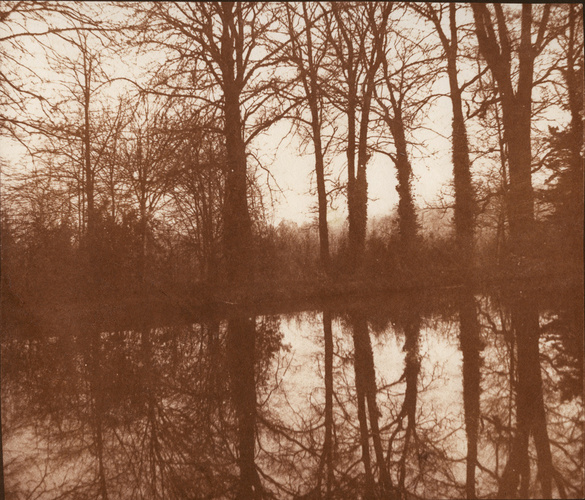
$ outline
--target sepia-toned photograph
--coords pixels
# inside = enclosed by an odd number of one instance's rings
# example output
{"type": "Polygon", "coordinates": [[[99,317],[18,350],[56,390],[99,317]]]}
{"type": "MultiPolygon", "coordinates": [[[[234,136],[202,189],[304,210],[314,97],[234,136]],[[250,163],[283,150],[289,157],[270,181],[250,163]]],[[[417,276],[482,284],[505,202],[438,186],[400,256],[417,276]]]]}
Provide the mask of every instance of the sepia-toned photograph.
{"type": "Polygon", "coordinates": [[[352,2],[20,1],[0,2],[0,102],[1,356],[0,497],[9,500],[313,500],[576,499],[585,497],[584,430],[584,29],[581,3],[352,2]]]}

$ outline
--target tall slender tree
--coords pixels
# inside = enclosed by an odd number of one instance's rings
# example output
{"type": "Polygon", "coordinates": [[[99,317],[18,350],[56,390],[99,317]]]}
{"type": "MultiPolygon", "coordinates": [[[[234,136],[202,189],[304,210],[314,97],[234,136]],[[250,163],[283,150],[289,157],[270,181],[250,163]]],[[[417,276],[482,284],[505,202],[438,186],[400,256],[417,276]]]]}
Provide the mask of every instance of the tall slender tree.
{"type": "Polygon", "coordinates": [[[330,84],[342,84],[342,89],[329,87],[329,96],[340,107],[347,119],[347,131],[345,149],[347,160],[347,187],[349,230],[349,255],[351,271],[356,272],[361,267],[365,247],[367,223],[367,164],[371,155],[368,145],[371,106],[374,93],[376,74],[384,59],[384,39],[393,3],[368,2],[361,4],[339,3],[335,2],[330,5],[334,20],[328,28],[328,35],[336,63],[331,67],[335,75],[330,84]]]}
{"type": "MultiPolygon", "coordinates": [[[[419,240],[419,225],[414,196],[412,158],[412,143],[425,112],[434,98],[432,84],[437,76],[436,57],[436,47],[426,42],[415,30],[405,33],[395,19],[393,25],[384,33],[384,39],[380,41],[380,48],[384,53],[374,92],[375,105],[372,109],[377,118],[375,123],[378,127],[378,142],[376,151],[384,154],[390,158],[396,167],[398,202],[398,226],[400,237],[400,260],[407,269],[413,270],[420,249],[419,240]]],[[[408,8],[401,15],[413,15],[408,8]]]]}
{"type": "Polygon", "coordinates": [[[290,39],[290,60],[296,67],[299,74],[300,85],[310,112],[310,132],[314,147],[315,169],[317,184],[318,208],[318,220],[321,263],[326,272],[330,271],[329,233],[327,219],[327,208],[328,204],[325,171],[325,159],[326,147],[324,143],[323,133],[325,106],[322,89],[321,72],[327,52],[327,39],[323,37],[319,38],[315,26],[329,21],[327,11],[320,8],[315,4],[302,3],[300,7],[288,2],[286,6],[287,16],[287,28],[290,39]]]}
{"type": "Polygon", "coordinates": [[[446,59],[446,67],[449,84],[449,97],[451,102],[453,115],[452,129],[453,168],[455,192],[455,213],[454,218],[456,239],[461,258],[461,262],[464,267],[471,266],[473,255],[474,225],[475,205],[467,131],[463,109],[462,91],[468,84],[460,84],[458,80],[458,43],[457,5],[452,3],[447,6],[441,5],[435,5],[430,4],[413,4],[413,8],[423,16],[431,21],[440,40],[446,59]],[[444,14],[446,6],[449,12],[447,33],[443,26],[442,19],[444,14]]]}

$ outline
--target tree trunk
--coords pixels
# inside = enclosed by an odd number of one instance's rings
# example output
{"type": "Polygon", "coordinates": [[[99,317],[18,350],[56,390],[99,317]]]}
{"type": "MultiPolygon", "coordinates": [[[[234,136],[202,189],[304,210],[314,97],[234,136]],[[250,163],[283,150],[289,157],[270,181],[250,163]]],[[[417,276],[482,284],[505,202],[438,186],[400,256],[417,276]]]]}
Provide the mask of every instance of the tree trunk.
{"type": "Polygon", "coordinates": [[[255,372],[255,317],[242,316],[228,320],[228,342],[229,366],[232,391],[232,398],[237,420],[238,452],[238,463],[240,471],[240,477],[237,498],[243,500],[253,499],[261,496],[261,490],[255,464],[256,401],[255,372]]]}
{"type": "Polygon", "coordinates": [[[244,33],[235,33],[233,8],[242,9],[240,4],[226,3],[222,5],[222,37],[221,48],[224,102],[224,131],[226,143],[227,166],[228,170],[225,185],[224,220],[224,240],[227,275],[230,281],[240,285],[246,283],[252,275],[252,230],[247,197],[247,166],[242,122],[240,113],[241,75],[235,73],[236,58],[234,54],[238,47],[238,36],[242,37],[244,33]]]}
{"type": "Polygon", "coordinates": [[[242,125],[240,119],[238,98],[235,94],[229,95],[226,91],[226,105],[225,128],[228,172],[226,178],[224,212],[224,235],[226,264],[228,279],[236,283],[245,283],[250,274],[250,265],[252,250],[251,222],[248,210],[246,178],[246,163],[244,147],[242,136],[242,125]]]}
{"type": "MultiPolygon", "coordinates": [[[[531,36],[532,22],[532,4],[522,4],[521,22],[521,36],[518,51],[518,84],[514,92],[511,69],[511,61],[512,55],[505,15],[500,4],[494,4],[499,36],[496,40],[495,32],[489,12],[485,4],[472,4],[479,47],[496,81],[501,98],[505,142],[508,150],[509,174],[509,201],[508,205],[510,228],[510,242],[517,256],[521,258],[531,255],[531,241],[534,231],[534,197],[531,179],[531,102],[534,58],[540,47],[532,44],[531,36]]],[[[539,30],[539,39],[546,28],[550,6],[545,6],[539,30]]]]}
{"type": "Polygon", "coordinates": [[[365,91],[363,95],[357,157],[358,161],[354,193],[354,258],[355,270],[359,269],[363,261],[363,256],[365,252],[365,247],[367,228],[367,208],[368,204],[367,193],[367,180],[366,171],[368,159],[367,142],[368,136],[369,116],[373,89],[373,85],[369,80],[365,82],[365,91]]]}
{"type": "Polygon", "coordinates": [[[359,248],[357,226],[357,210],[356,206],[357,202],[356,169],[356,129],[355,124],[357,118],[355,92],[355,84],[350,84],[349,89],[349,95],[347,108],[348,128],[347,149],[346,153],[348,169],[348,183],[347,187],[348,205],[348,218],[349,226],[348,230],[349,248],[349,260],[351,272],[356,269],[359,260],[358,249],[359,248]]]}
{"type": "Polygon", "coordinates": [[[139,281],[141,289],[144,293],[145,288],[146,272],[146,262],[147,230],[147,214],[145,194],[144,192],[141,193],[140,208],[140,238],[139,261],[139,281]]]}
{"type": "Polygon", "coordinates": [[[461,265],[467,272],[472,263],[473,255],[474,225],[475,203],[470,168],[469,149],[465,122],[462,109],[461,90],[458,83],[457,74],[457,40],[456,5],[452,3],[448,6],[450,10],[450,23],[451,39],[450,43],[444,42],[444,48],[447,54],[447,68],[453,114],[453,129],[452,133],[455,200],[455,211],[454,215],[456,238],[461,265]]]}
{"type": "Polygon", "coordinates": [[[322,142],[320,132],[317,126],[313,125],[314,133],[315,161],[315,166],[317,182],[318,204],[318,220],[321,264],[326,273],[330,275],[331,267],[328,234],[327,209],[327,198],[325,182],[324,167],[324,157],[322,147],[322,142]]]}
{"type": "Polygon", "coordinates": [[[477,319],[477,309],[472,290],[467,286],[461,290],[459,298],[460,341],[463,363],[462,367],[463,375],[463,395],[465,422],[467,441],[466,486],[466,494],[469,499],[476,498],[475,477],[478,449],[478,429],[480,414],[480,350],[479,325],[477,319]]]}
{"type": "Polygon", "coordinates": [[[91,86],[92,70],[91,61],[88,56],[86,45],[82,50],[83,64],[83,102],[84,120],[82,141],[84,164],[84,170],[85,184],[84,188],[87,207],[87,225],[85,235],[86,254],[88,259],[88,282],[91,295],[97,292],[99,273],[97,267],[97,261],[96,216],[94,194],[94,174],[91,156],[91,130],[90,125],[91,86]]]}
{"type": "Polygon", "coordinates": [[[312,35],[311,30],[312,26],[307,11],[306,4],[303,2],[303,14],[307,36],[307,43],[309,82],[305,81],[305,91],[308,97],[311,114],[312,135],[313,139],[315,159],[315,168],[317,184],[318,206],[318,220],[321,264],[328,275],[331,271],[330,264],[330,256],[328,234],[327,211],[327,196],[325,182],[324,151],[323,150],[321,130],[321,119],[319,103],[319,87],[317,71],[314,59],[312,35]]]}
{"type": "Polygon", "coordinates": [[[395,164],[397,171],[398,184],[397,189],[399,196],[398,214],[399,218],[399,230],[401,238],[402,248],[402,262],[408,267],[412,262],[412,258],[416,253],[417,249],[418,229],[417,219],[412,192],[412,169],[408,155],[405,128],[402,117],[402,113],[394,97],[393,93],[391,93],[391,99],[393,108],[394,116],[390,123],[395,145],[396,155],[395,164]]]}

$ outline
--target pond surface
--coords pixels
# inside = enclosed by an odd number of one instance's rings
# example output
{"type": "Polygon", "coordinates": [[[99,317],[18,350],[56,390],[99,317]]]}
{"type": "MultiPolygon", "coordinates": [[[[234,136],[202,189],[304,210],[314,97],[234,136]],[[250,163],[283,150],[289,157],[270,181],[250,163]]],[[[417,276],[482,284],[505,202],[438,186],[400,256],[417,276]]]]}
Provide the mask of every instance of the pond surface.
{"type": "Polygon", "coordinates": [[[559,295],[555,300],[518,293],[506,296],[476,295],[462,288],[433,298],[402,294],[342,307],[260,316],[241,311],[227,316],[158,325],[143,323],[121,330],[69,325],[51,335],[13,331],[2,337],[2,420],[5,488],[7,499],[100,498],[104,499],[163,498],[474,498],[583,497],[583,311],[581,297],[559,295]]]}

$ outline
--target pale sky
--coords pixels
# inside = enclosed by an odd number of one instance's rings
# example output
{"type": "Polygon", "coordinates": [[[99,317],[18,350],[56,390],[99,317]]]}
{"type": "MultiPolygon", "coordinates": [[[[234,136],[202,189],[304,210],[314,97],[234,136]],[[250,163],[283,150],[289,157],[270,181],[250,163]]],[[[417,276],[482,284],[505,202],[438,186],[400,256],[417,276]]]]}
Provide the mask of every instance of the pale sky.
{"type": "MultiPolygon", "coordinates": [[[[255,146],[262,151],[262,161],[284,193],[276,195],[272,222],[277,224],[284,218],[301,224],[315,219],[316,213],[317,195],[308,193],[310,186],[314,186],[314,159],[309,146],[305,155],[300,154],[299,139],[293,135],[281,141],[288,131],[289,123],[281,122],[274,126],[258,140],[255,146]]],[[[413,186],[417,203],[421,207],[436,200],[439,193],[452,180],[451,147],[449,137],[451,130],[451,107],[448,97],[440,97],[433,105],[426,119],[427,130],[416,130],[415,139],[426,144],[419,150],[411,149],[411,161],[414,173],[413,186]]],[[[370,217],[390,214],[398,202],[398,195],[396,191],[396,169],[388,157],[375,153],[367,167],[369,201],[368,212],[370,217]]],[[[143,66],[142,62],[131,56],[126,60],[115,59],[108,66],[110,76],[132,76],[143,66]]],[[[3,159],[11,164],[28,163],[23,158],[23,149],[15,143],[0,137],[3,159]]],[[[347,217],[346,198],[340,195],[334,204],[336,210],[329,209],[329,222],[333,225],[343,223],[347,217]]],[[[345,154],[342,149],[334,156],[331,166],[334,176],[346,182],[345,154]]],[[[44,68],[44,58],[32,48],[33,59],[31,63],[36,71],[43,72],[52,71],[44,68]]],[[[442,75],[434,87],[443,93],[448,91],[446,76],[442,75]]],[[[557,109],[557,118],[546,122],[545,126],[559,124],[564,121],[557,109]]],[[[106,92],[119,92],[123,89],[118,85],[112,85],[106,92]]],[[[64,75],[54,74],[49,79],[54,83],[64,75]]],[[[150,53],[144,56],[150,63],[154,57],[150,53]]],[[[372,131],[369,136],[373,139],[377,132],[372,131]]],[[[76,58],[74,49],[70,57],[76,58]]],[[[270,204],[268,195],[265,204],[270,204]]],[[[467,75],[462,75],[461,80],[465,79],[467,75]]],[[[420,25],[418,29],[426,29],[420,25]]]]}
{"type": "MultiPolygon", "coordinates": [[[[274,160],[268,167],[283,191],[282,195],[277,196],[275,207],[274,221],[277,225],[284,218],[301,224],[313,220],[316,216],[316,212],[311,213],[311,206],[316,210],[317,195],[308,193],[310,186],[315,186],[314,159],[310,147],[307,154],[302,155],[300,151],[299,139],[293,136],[282,140],[288,129],[287,122],[272,127],[261,143],[263,149],[272,149],[276,151],[274,160]]],[[[450,141],[426,130],[418,134],[427,142],[426,156],[414,155],[411,159],[413,170],[413,186],[418,205],[422,207],[427,203],[433,202],[441,190],[452,179],[451,146],[450,141]]],[[[370,217],[390,214],[398,202],[396,171],[394,164],[389,158],[381,154],[374,154],[368,164],[367,171],[369,204],[367,209],[370,217]]],[[[441,98],[433,108],[430,120],[441,124],[444,133],[449,135],[451,124],[450,101],[446,98],[441,98]]],[[[341,223],[347,218],[347,201],[343,196],[334,203],[336,210],[329,209],[328,216],[330,223],[334,225],[341,223]]],[[[345,153],[341,150],[332,163],[332,169],[344,182],[348,178],[345,169],[345,153]]]]}

